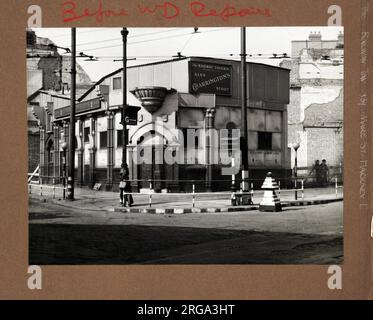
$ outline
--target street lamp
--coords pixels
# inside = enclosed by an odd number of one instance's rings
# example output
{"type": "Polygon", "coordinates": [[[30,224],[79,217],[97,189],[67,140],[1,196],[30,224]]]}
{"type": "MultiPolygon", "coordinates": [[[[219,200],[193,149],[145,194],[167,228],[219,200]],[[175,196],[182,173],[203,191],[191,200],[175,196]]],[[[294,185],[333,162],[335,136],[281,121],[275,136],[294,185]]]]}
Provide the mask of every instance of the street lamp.
{"type": "Polygon", "coordinates": [[[126,146],[127,138],[127,124],[125,120],[126,115],[127,103],[127,38],[129,33],[127,28],[123,27],[121,31],[123,48],[123,62],[122,79],[123,77],[122,84],[122,100],[121,119],[121,123],[123,127],[122,136],[122,162],[121,167],[128,171],[127,158],[127,144],[126,146]]]}
{"type": "Polygon", "coordinates": [[[300,143],[294,143],[293,146],[293,148],[295,152],[295,159],[294,168],[295,190],[295,200],[297,200],[297,150],[299,149],[300,145],[300,143]]]}
{"type": "Polygon", "coordinates": [[[248,195],[249,187],[249,170],[248,147],[248,139],[247,116],[247,75],[246,56],[247,58],[246,49],[246,27],[241,27],[241,122],[240,141],[240,145],[242,161],[242,181],[241,188],[242,192],[246,194],[241,196],[241,205],[247,205],[252,204],[252,200],[251,195],[248,195]]]}
{"type": "Polygon", "coordinates": [[[63,151],[63,197],[65,200],[65,196],[66,180],[66,158],[67,142],[63,142],[61,145],[61,147],[63,151]]]}

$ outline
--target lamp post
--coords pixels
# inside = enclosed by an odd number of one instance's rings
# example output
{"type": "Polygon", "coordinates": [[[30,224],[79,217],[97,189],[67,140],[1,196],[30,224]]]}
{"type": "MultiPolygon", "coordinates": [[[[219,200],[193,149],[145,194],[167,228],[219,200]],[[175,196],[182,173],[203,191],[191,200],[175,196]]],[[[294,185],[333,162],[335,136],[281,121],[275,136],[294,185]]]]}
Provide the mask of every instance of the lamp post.
{"type": "Polygon", "coordinates": [[[122,104],[123,104],[121,112],[121,123],[123,127],[122,136],[122,162],[121,167],[126,169],[126,171],[128,167],[127,162],[127,152],[126,148],[127,138],[127,124],[125,119],[126,115],[127,101],[127,42],[128,30],[124,27],[121,31],[123,47],[123,65],[122,78],[123,76],[122,85],[122,99],[123,97],[122,104]]]}
{"type": "Polygon", "coordinates": [[[235,159],[232,153],[232,158],[231,162],[232,166],[231,186],[231,204],[232,206],[236,206],[237,205],[236,201],[236,197],[235,190],[236,192],[235,183],[235,175],[234,171],[235,163],[235,159]]]}
{"type": "Polygon", "coordinates": [[[63,173],[62,171],[63,179],[63,197],[65,200],[65,196],[66,180],[66,158],[67,142],[63,142],[61,145],[61,147],[63,151],[63,173]]]}
{"type": "Polygon", "coordinates": [[[297,150],[299,149],[300,145],[299,143],[294,143],[293,146],[294,152],[295,150],[295,154],[294,171],[294,180],[295,182],[294,181],[295,187],[295,200],[297,200],[297,150]]]}
{"type": "MultiPolygon", "coordinates": [[[[243,193],[247,193],[249,190],[249,180],[248,182],[249,175],[248,152],[248,141],[247,118],[247,83],[246,52],[246,27],[241,27],[241,120],[240,143],[242,162],[242,180],[241,189],[243,193]]],[[[247,195],[242,195],[241,203],[245,205],[253,203],[252,202],[251,196],[247,195]]]]}
{"type": "Polygon", "coordinates": [[[71,30],[71,81],[70,104],[70,116],[69,139],[69,160],[67,186],[67,200],[74,200],[74,196],[75,168],[75,123],[76,101],[76,28],[72,27],[71,30]]]}

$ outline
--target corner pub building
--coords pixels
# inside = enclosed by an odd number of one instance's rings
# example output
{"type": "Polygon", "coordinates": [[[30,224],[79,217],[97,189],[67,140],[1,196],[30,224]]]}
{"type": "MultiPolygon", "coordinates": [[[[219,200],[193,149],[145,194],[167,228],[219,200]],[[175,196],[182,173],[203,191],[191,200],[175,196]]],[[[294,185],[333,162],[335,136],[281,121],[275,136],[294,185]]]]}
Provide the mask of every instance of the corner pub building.
{"type": "MultiPolygon", "coordinates": [[[[240,87],[240,61],[198,57],[189,57],[129,67],[127,71],[127,105],[140,107],[135,125],[127,125],[127,162],[129,167],[132,192],[140,192],[149,187],[149,180],[156,192],[191,191],[193,179],[198,192],[209,190],[229,190],[231,186],[231,175],[221,175],[221,168],[231,164],[210,163],[211,146],[208,137],[203,134],[195,138],[196,153],[184,152],[185,162],[170,164],[161,162],[165,148],[178,152],[185,147],[187,129],[239,129],[241,124],[240,87]],[[151,155],[151,163],[138,163],[134,158],[147,149],[151,155]]],[[[118,190],[123,144],[121,118],[122,96],[122,68],[105,76],[78,98],[76,105],[76,120],[75,185],[92,188],[98,182],[103,190],[118,190]]],[[[290,149],[287,144],[287,105],[289,101],[289,69],[247,62],[247,73],[249,168],[249,179],[259,188],[269,170],[275,178],[284,179],[290,176],[290,149]]],[[[51,94],[42,99],[46,115],[40,123],[40,176],[52,176],[60,183],[63,172],[63,166],[69,163],[64,157],[62,142],[68,142],[69,126],[69,99],[55,94],[51,94]]],[[[219,148],[231,148],[237,136],[228,134],[227,142],[219,148]]],[[[240,171],[235,178],[240,181],[240,171]]]]}

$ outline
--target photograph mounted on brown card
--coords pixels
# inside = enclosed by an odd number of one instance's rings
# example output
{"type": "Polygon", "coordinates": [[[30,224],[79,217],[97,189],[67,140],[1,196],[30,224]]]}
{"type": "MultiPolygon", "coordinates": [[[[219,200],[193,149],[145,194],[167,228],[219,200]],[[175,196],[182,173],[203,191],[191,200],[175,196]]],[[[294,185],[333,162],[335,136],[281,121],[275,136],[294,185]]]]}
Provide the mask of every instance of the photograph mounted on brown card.
{"type": "Polygon", "coordinates": [[[1,22],[6,50],[1,51],[2,70],[14,78],[1,86],[3,115],[13,112],[2,125],[1,145],[4,150],[1,187],[3,220],[0,235],[3,240],[1,277],[7,290],[0,291],[0,297],[36,298],[175,299],[330,298],[334,299],[367,298],[371,287],[371,228],[370,177],[371,133],[369,127],[370,77],[369,0],[328,2],[319,0],[313,2],[284,0],[280,2],[260,1],[227,3],[220,1],[63,1],[25,0],[9,5],[6,0],[1,5],[7,18],[17,13],[17,18],[1,22]]]}

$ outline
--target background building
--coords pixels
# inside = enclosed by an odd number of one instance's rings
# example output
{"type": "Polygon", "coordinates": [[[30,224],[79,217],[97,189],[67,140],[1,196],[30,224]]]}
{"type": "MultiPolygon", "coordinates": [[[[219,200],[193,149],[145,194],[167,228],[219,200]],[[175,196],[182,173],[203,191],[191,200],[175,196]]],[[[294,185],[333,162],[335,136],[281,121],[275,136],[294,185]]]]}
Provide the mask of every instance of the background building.
{"type": "MultiPolygon", "coordinates": [[[[29,29],[26,34],[27,36],[26,52],[27,76],[27,108],[28,130],[28,138],[29,172],[33,172],[40,162],[40,140],[39,125],[45,126],[45,115],[43,115],[48,108],[47,104],[42,104],[48,100],[38,97],[41,91],[49,94],[69,97],[70,87],[70,78],[71,62],[70,55],[64,56],[58,53],[58,47],[49,39],[36,36],[35,32],[29,29]]],[[[92,85],[92,81],[88,75],[78,63],[77,65],[77,80],[78,96],[84,92],[92,85]]]]}
{"type": "MultiPolygon", "coordinates": [[[[290,102],[288,106],[288,142],[289,148],[295,143],[301,143],[298,152],[298,167],[312,167],[316,160],[326,159],[329,166],[335,166],[339,168],[343,162],[343,90],[344,68],[344,40],[343,33],[339,33],[337,40],[322,40],[321,33],[311,32],[307,40],[292,41],[292,60],[285,60],[279,65],[291,69],[290,78],[290,102]]],[[[294,166],[294,150],[292,150],[292,166],[294,166]]],[[[306,174],[307,170],[302,173],[306,174]]]]}

